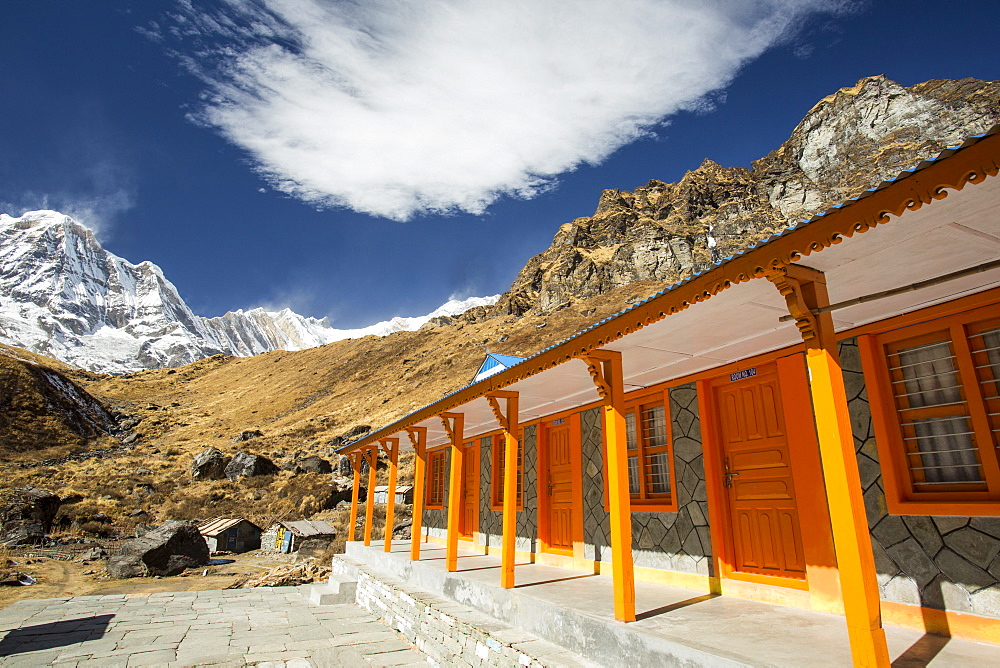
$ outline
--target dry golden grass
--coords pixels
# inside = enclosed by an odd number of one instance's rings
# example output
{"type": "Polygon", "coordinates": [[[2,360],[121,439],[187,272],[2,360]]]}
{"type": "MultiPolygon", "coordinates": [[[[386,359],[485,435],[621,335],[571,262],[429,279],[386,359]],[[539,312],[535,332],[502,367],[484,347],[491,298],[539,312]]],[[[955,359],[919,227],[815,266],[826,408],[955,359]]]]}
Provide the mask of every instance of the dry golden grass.
{"type": "MultiPolygon", "coordinates": [[[[499,317],[477,322],[467,321],[435,329],[344,341],[298,352],[273,352],[249,358],[212,357],[180,368],[140,372],[114,377],[72,370],[65,373],[110,408],[141,419],[134,430],[139,436],[134,449],[110,458],[68,462],[48,467],[19,467],[61,453],[106,448],[114,439],[75,440],[51,431],[33,441],[33,451],[9,447],[0,431],[0,464],[7,470],[4,486],[31,484],[74,499],[62,510],[64,531],[81,531],[99,512],[111,517],[115,527],[128,532],[135,524],[220,516],[243,516],[265,527],[276,519],[310,517],[323,509],[332,489],[330,476],[280,474],[241,482],[191,480],[189,469],[193,456],[211,446],[231,455],[241,451],[268,456],[279,465],[293,457],[316,454],[330,459],[335,438],[359,425],[382,426],[469,383],[487,349],[525,357],[653,292],[654,283],[637,283],[543,316],[499,317]],[[260,429],[264,436],[236,444],[231,441],[244,429],[260,429]]],[[[412,457],[401,456],[399,484],[411,484],[413,472],[412,457]]],[[[0,352],[0,363],[24,365],[0,352]]],[[[378,471],[378,485],[388,482],[385,470],[378,471]]],[[[65,368],[54,361],[51,368],[65,368]]]]}

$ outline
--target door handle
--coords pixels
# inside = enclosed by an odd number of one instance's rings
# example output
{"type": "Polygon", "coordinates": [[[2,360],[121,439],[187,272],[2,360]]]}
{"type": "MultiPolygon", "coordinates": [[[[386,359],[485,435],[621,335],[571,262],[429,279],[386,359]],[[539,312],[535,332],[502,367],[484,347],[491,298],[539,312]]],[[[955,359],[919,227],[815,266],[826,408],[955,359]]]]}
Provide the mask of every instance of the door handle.
{"type": "Polygon", "coordinates": [[[730,466],[730,461],[729,456],[726,456],[724,460],[725,471],[724,474],[724,484],[726,488],[732,488],[733,484],[733,478],[738,476],[740,474],[737,472],[732,472],[730,466]]]}

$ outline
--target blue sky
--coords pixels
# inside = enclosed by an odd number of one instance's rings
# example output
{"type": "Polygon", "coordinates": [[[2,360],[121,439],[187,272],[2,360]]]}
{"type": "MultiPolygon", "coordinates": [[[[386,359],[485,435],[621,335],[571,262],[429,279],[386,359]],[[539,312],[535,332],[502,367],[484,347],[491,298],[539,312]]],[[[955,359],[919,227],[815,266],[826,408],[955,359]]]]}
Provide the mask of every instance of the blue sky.
{"type": "Polygon", "coordinates": [[[301,0],[131,1],[11,0],[0,8],[3,42],[0,63],[0,213],[54,207],[96,228],[106,248],[133,262],[157,263],[197,313],[211,317],[236,308],[288,306],[305,315],[331,318],[335,327],[357,327],[398,315],[424,315],[449,298],[502,293],[530,256],[547,248],[560,224],[592,213],[603,188],[633,189],[653,178],[673,182],[708,157],[724,165],[746,165],[779,145],[816,100],[865,76],[883,73],[906,86],[932,78],[1000,78],[1000,61],[994,56],[1000,3],[990,0],[955,3],[887,1],[580,0],[576,2],[442,0],[424,3],[301,0]]]}

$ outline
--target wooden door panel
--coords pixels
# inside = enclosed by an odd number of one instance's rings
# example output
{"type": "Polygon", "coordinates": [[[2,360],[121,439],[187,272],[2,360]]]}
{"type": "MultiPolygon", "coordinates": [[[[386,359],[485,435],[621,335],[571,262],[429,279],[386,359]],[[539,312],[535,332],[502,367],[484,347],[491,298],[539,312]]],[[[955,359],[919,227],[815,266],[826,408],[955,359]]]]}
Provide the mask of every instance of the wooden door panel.
{"type": "Polygon", "coordinates": [[[732,484],[727,490],[733,535],[734,571],[800,579],[805,575],[802,545],[789,450],[782,411],[780,390],[776,370],[764,370],[755,377],[716,386],[715,394],[717,402],[724,462],[732,484]]]}
{"type": "Polygon", "coordinates": [[[478,449],[474,444],[464,447],[463,458],[462,492],[461,496],[462,506],[460,517],[459,533],[461,537],[471,539],[478,525],[478,488],[479,462],[478,449]]]}
{"type": "Polygon", "coordinates": [[[755,501],[753,502],[781,499],[789,500],[793,498],[791,490],[785,481],[771,480],[754,481],[746,480],[736,480],[733,484],[733,496],[741,502],[755,501]]]}
{"type": "Polygon", "coordinates": [[[546,543],[550,549],[572,553],[573,546],[574,501],[574,484],[572,454],[572,445],[569,425],[547,426],[545,442],[546,450],[546,483],[547,487],[544,491],[548,496],[548,535],[546,543]]]}

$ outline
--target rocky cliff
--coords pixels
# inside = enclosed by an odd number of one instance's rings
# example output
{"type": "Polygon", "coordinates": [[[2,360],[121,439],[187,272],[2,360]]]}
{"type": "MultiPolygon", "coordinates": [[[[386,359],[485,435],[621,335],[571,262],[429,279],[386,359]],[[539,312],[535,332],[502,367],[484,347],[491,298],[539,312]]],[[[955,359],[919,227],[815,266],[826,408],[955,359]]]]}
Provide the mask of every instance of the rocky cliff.
{"type": "Polygon", "coordinates": [[[549,249],[530,259],[496,307],[502,313],[546,312],[629,283],[653,279],[672,283],[781,229],[849,198],[971,136],[983,132],[1000,121],[1000,83],[970,79],[929,81],[906,88],[882,76],[868,77],[817,102],[780,147],[747,167],[725,167],[708,159],[675,184],[654,180],[632,191],[605,190],[593,215],[561,225],[549,249]]]}

